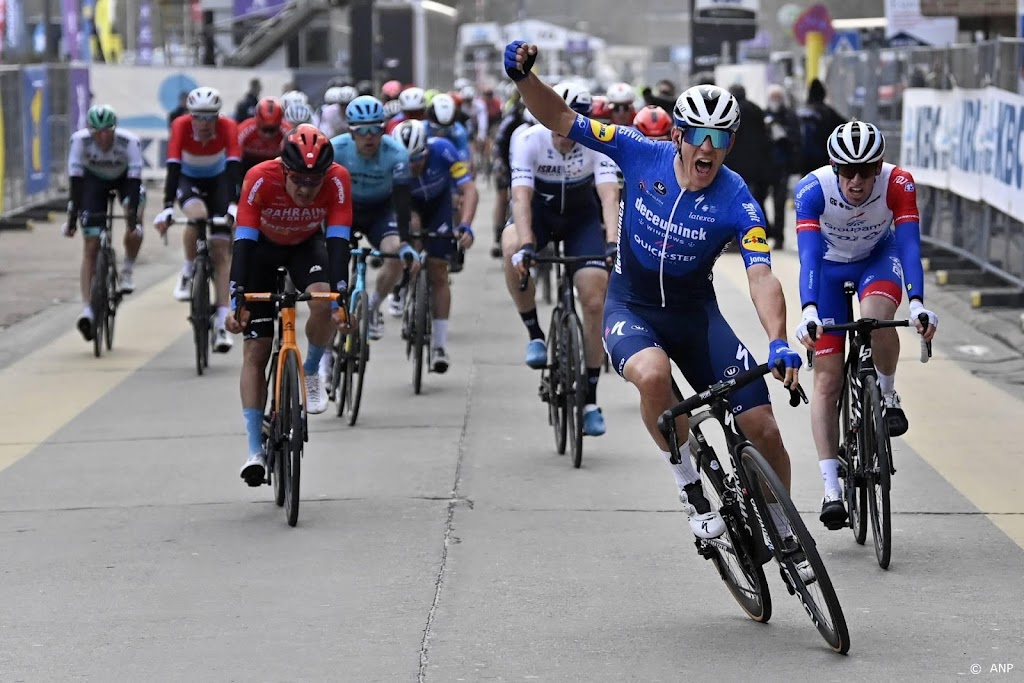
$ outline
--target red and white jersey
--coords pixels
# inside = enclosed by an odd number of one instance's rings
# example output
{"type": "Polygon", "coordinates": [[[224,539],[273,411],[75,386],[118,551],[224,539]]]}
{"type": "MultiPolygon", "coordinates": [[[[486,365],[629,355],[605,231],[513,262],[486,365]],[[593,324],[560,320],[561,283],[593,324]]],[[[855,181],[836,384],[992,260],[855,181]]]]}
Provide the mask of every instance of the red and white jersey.
{"type": "Polygon", "coordinates": [[[307,240],[324,226],[352,226],[351,182],[349,173],[345,168],[335,163],[329,168],[318,195],[310,205],[301,207],[288,195],[285,186],[285,178],[281,162],[275,159],[255,165],[245,176],[237,211],[236,224],[240,228],[255,228],[271,242],[281,245],[295,245],[307,240]]]}
{"type": "Polygon", "coordinates": [[[201,141],[196,138],[191,114],[185,114],[172,121],[167,152],[167,163],[181,163],[181,174],[191,178],[213,178],[224,172],[227,161],[239,161],[241,156],[238,139],[238,130],[236,122],[222,115],[218,118],[214,135],[209,140],[201,141]]]}
{"type": "Polygon", "coordinates": [[[883,163],[881,172],[876,178],[872,194],[859,206],[850,205],[840,192],[839,179],[831,166],[823,166],[804,177],[797,185],[795,191],[795,205],[797,216],[797,233],[807,230],[820,231],[825,244],[824,260],[836,262],[854,262],[866,258],[878,243],[890,235],[893,226],[908,222],[919,222],[915,188],[912,176],[906,171],[892,164],[883,163]]]}
{"type": "Polygon", "coordinates": [[[262,134],[260,130],[260,125],[255,117],[251,117],[238,124],[238,141],[241,153],[246,159],[255,159],[261,161],[272,159],[280,155],[283,141],[290,129],[282,122],[276,134],[268,137],[262,134]]]}

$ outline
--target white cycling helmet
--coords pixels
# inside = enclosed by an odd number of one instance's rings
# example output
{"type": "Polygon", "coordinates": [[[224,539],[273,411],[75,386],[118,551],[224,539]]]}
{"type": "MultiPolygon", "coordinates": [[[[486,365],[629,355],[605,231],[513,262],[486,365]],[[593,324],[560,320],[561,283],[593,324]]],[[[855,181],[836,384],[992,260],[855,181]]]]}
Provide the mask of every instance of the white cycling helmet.
{"type": "Polygon", "coordinates": [[[402,111],[401,103],[396,99],[384,103],[383,108],[385,119],[390,119],[402,111]]]}
{"type": "Polygon", "coordinates": [[[404,90],[400,93],[398,98],[402,111],[423,111],[426,107],[426,101],[425,92],[422,88],[416,87],[411,87],[404,90]]]}
{"type": "Polygon", "coordinates": [[[471,81],[467,78],[461,77],[454,81],[453,88],[456,91],[460,91],[464,88],[471,85],[471,81]]]}
{"type": "Polygon", "coordinates": [[[292,90],[284,93],[279,99],[283,108],[286,109],[292,104],[309,104],[308,96],[303,92],[296,90],[292,90]]]}
{"type": "Polygon", "coordinates": [[[442,127],[446,127],[450,126],[454,123],[456,114],[456,106],[454,100],[450,95],[443,93],[439,93],[432,98],[428,111],[428,117],[430,121],[442,127]]]}
{"type": "Polygon", "coordinates": [[[827,149],[830,160],[836,164],[855,164],[876,162],[882,159],[885,151],[885,140],[878,128],[873,124],[861,121],[853,121],[839,126],[830,134],[827,144],[827,149]]]}
{"type": "Polygon", "coordinates": [[[294,103],[284,108],[284,119],[286,123],[293,127],[297,126],[304,123],[312,123],[313,113],[308,104],[302,103],[294,103]]]}
{"type": "Polygon", "coordinates": [[[342,101],[342,88],[339,86],[329,88],[325,91],[323,100],[325,104],[347,104],[342,101]]]}
{"type": "Polygon", "coordinates": [[[726,130],[734,132],[739,129],[740,121],[739,104],[735,97],[722,88],[712,85],[700,85],[689,88],[680,95],[675,104],[673,114],[675,126],[680,128],[695,127],[702,127],[726,130]]]}
{"type": "Polygon", "coordinates": [[[586,115],[590,114],[592,106],[592,97],[590,92],[583,86],[575,82],[567,81],[558,84],[554,88],[555,91],[575,112],[586,115]]]}
{"type": "Polygon", "coordinates": [[[632,105],[636,98],[635,94],[632,88],[628,83],[622,82],[618,82],[610,85],[606,92],[606,96],[611,104],[632,105]]]}
{"type": "Polygon", "coordinates": [[[399,123],[391,133],[391,136],[401,144],[407,151],[411,160],[423,154],[427,148],[428,132],[424,121],[418,120],[409,120],[399,123]]]}
{"type": "Polygon", "coordinates": [[[466,85],[460,89],[460,95],[462,98],[464,103],[469,103],[476,97],[476,93],[475,88],[471,85],[466,85]]]}
{"type": "Polygon", "coordinates": [[[214,88],[202,86],[194,89],[189,93],[186,103],[187,108],[190,113],[211,114],[215,114],[220,112],[222,105],[222,100],[218,91],[214,88]]]}
{"type": "Polygon", "coordinates": [[[344,108],[357,97],[360,96],[356,88],[350,85],[338,87],[338,103],[344,108]]]}

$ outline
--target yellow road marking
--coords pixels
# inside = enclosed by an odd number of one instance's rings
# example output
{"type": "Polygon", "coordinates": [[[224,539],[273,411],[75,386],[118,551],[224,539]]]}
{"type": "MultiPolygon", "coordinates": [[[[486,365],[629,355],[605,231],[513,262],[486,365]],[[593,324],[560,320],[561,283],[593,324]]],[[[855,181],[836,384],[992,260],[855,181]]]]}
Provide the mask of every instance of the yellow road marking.
{"type": "MultiPolygon", "coordinates": [[[[901,336],[903,342],[897,383],[901,395],[913,404],[917,422],[902,439],[921,457],[1016,543],[1024,549],[1024,470],[1020,466],[1019,453],[1007,448],[1007,444],[1024,442],[1024,402],[960,367],[937,347],[929,364],[920,364],[918,346],[901,336]],[[942,391],[935,390],[941,382],[942,391]]],[[[798,293],[799,261],[794,253],[776,253],[772,255],[773,270],[782,282],[787,301],[788,330],[791,336],[799,322],[800,312],[798,293]]],[[[747,292],[747,280],[741,260],[731,253],[716,264],[715,274],[742,291],[747,292]]]]}
{"type": "MultiPolygon", "coordinates": [[[[92,344],[84,342],[77,330],[72,330],[0,371],[0,383],[5,389],[0,395],[0,471],[18,461],[172,344],[179,336],[187,331],[187,305],[173,299],[168,293],[176,279],[177,274],[141,293],[128,297],[118,312],[115,330],[114,349],[97,359],[93,355],[92,344]]],[[[189,364],[183,363],[182,372],[189,372],[189,364]]]]}

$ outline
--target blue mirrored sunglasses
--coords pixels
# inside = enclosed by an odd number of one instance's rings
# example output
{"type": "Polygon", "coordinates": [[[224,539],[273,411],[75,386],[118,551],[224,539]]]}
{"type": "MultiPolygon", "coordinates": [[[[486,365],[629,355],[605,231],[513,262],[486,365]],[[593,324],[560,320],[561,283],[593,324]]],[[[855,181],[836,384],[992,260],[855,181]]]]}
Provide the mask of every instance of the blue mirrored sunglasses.
{"type": "Polygon", "coordinates": [[[351,129],[354,135],[364,136],[369,135],[381,134],[384,129],[382,125],[376,124],[370,125],[361,125],[352,127],[351,129]]]}
{"type": "Polygon", "coordinates": [[[219,118],[219,114],[192,114],[192,119],[195,121],[206,122],[210,122],[215,121],[219,118]]]}
{"type": "Polygon", "coordinates": [[[702,127],[687,127],[682,130],[682,140],[688,144],[700,147],[706,139],[710,138],[713,149],[727,149],[732,135],[731,131],[702,127]]]}

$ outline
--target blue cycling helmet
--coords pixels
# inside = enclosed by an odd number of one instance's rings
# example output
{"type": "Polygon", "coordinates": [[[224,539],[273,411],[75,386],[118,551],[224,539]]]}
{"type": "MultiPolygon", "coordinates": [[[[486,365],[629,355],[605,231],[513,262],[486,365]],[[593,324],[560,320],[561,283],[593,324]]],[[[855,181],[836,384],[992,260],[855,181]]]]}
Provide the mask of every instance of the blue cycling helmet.
{"type": "Polygon", "coordinates": [[[384,121],[384,108],[381,102],[377,98],[368,95],[364,95],[355,98],[347,106],[345,112],[347,121],[350,125],[379,124],[384,121]]]}

